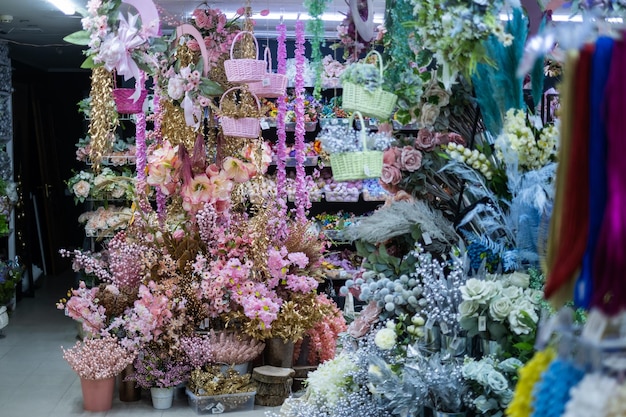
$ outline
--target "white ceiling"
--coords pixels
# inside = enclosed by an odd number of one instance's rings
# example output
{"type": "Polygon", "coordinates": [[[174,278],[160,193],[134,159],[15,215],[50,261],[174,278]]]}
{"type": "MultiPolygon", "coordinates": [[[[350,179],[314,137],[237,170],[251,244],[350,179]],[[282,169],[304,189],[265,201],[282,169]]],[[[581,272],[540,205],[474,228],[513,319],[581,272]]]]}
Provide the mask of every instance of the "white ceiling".
{"type": "MultiPolygon", "coordinates": [[[[9,41],[12,59],[48,71],[70,71],[78,69],[83,59],[81,48],[66,43],[61,39],[70,33],[81,29],[80,15],[66,16],[46,0],[0,0],[0,21],[3,15],[13,16],[12,22],[0,22],[0,38],[9,41]]],[[[254,11],[269,9],[271,14],[266,18],[256,18],[257,24],[255,31],[259,36],[270,37],[275,33],[275,28],[283,15],[288,28],[288,33],[292,33],[294,21],[290,20],[300,14],[304,19],[307,15],[307,10],[303,4],[303,0],[252,0],[251,4],[254,11]]],[[[162,18],[162,25],[166,30],[186,21],[196,7],[205,3],[200,0],[154,0],[162,18]]],[[[228,14],[244,5],[245,0],[216,0],[205,2],[211,7],[218,8],[228,14]]],[[[327,9],[328,13],[345,13],[349,10],[345,0],[332,0],[327,9]]],[[[384,16],[385,0],[373,0],[375,19],[382,21],[384,16]]],[[[333,36],[339,21],[328,19],[325,23],[327,36],[333,36]]],[[[88,0],[72,0],[76,5],[84,7],[88,0]]]]}

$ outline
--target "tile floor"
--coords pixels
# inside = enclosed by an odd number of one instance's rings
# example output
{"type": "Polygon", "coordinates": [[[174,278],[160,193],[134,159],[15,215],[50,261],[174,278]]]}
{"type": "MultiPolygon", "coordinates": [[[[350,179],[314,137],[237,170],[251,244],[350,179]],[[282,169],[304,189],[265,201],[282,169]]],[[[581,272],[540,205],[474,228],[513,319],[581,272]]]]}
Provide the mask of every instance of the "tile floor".
{"type": "MultiPolygon", "coordinates": [[[[84,415],[89,416],[196,416],[195,411],[188,406],[187,399],[184,395],[175,398],[173,408],[166,410],[157,410],[152,407],[148,392],[143,392],[141,401],[128,403],[120,402],[116,395],[112,409],[102,413],[89,413],[82,410],[82,395],[79,379],[62,357],[61,346],[70,347],[76,342],[77,328],[74,321],[64,316],[63,312],[56,309],[55,304],[74,284],[74,277],[71,272],[57,277],[42,277],[38,282],[38,287],[33,298],[24,298],[18,302],[16,311],[11,316],[8,326],[1,330],[4,336],[0,340],[0,417],[60,417],[84,415]]],[[[228,413],[229,417],[263,417],[268,410],[278,409],[256,406],[254,411],[228,413]]]]}

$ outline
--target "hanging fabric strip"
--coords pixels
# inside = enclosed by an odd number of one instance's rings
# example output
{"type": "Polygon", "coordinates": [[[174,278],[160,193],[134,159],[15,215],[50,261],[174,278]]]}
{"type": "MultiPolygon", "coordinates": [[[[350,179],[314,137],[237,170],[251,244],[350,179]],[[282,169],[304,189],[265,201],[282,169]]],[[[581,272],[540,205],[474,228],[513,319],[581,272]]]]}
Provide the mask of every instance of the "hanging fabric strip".
{"type": "Polygon", "coordinates": [[[603,104],[605,100],[605,90],[611,63],[611,57],[614,40],[609,37],[600,37],[597,41],[592,65],[590,89],[590,108],[589,165],[589,232],[586,250],[584,255],[581,273],[576,283],[574,294],[574,301],[576,306],[584,308],[589,307],[593,290],[593,265],[594,253],[603,218],[607,198],[606,191],[606,159],[607,135],[605,123],[605,113],[607,109],[603,104]]]}
{"type": "Polygon", "coordinates": [[[594,289],[592,305],[609,315],[616,315],[626,304],[626,297],[624,297],[624,273],[626,269],[626,133],[624,127],[624,109],[626,105],[626,83],[624,79],[626,68],[626,43],[622,41],[616,41],[613,50],[610,72],[606,90],[607,130],[608,139],[607,150],[607,199],[605,212],[595,252],[594,267],[594,289]]]}
{"type": "Polygon", "coordinates": [[[557,179],[559,187],[564,188],[561,212],[553,212],[553,216],[562,216],[556,253],[548,278],[545,289],[545,295],[555,307],[559,307],[572,298],[573,287],[575,276],[581,265],[587,241],[589,217],[589,172],[588,145],[589,123],[589,88],[591,65],[591,60],[593,56],[593,45],[586,45],[581,52],[576,70],[574,88],[572,96],[573,108],[571,124],[571,141],[569,145],[569,153],[568,168],[563,182],[563,178],[557,179]]]}

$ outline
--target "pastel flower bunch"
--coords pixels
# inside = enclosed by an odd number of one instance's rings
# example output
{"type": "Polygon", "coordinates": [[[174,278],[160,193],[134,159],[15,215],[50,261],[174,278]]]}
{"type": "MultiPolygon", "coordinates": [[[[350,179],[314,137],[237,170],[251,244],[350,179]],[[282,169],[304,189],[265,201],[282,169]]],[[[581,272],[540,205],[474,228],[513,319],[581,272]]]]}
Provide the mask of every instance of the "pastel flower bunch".
{"type": "MultiPolygon", "coordinates": [[[[243,10],[238,10],[242,13],[237,13],[232,19],[228,19],[226,15],[219,9],[215,8],[196,8],[192,13],[193,24],[197,27],[201,34],[207,50],[210,69],[217,66],[222,59],[228,56],[234,37],[239,33],[240,29],[236,23],[243,13],[243,10]]],[[[188,46],[192,51],[197,52],[201,51],[197,42],[195,39],[188,41],[188,46]]]]}
{"type": "Polygon", "coordinates": [[[327,88],[333,88],[340,87],[341,83],[341,76],[345,69],[345,65],[340,62],[336,60],[330,55],[326,55],[322,60],[322,66],[323,70],[321,75],[322,83],[322,87],[327,88]]]}
{"type": "Polygon", "coordinates": [[[495,169],[485,154],[476,149],[471,150],[462,144],[450,142],[443,149],[449,157],[452,160],[466,164],[478,171],[488,180],[493,179],[495,169]]]}
{"type": "MultiPolygon", "coordinates": [[[[306,92],[303,96],[304,110],[304,122],[314,122],[318,120],[318,116],[321,108],[319,101],[306,92]]],[[[297,98],[293,92],[290,92],[284,99],[287,105],[287,111],[285,121],[286,123],[295,122],[296,118],[295,107],[297,98]]]]}
{"type": "Polygon", "coordinates": [[[509,109],[505,116],[502,134],[498,137],[495,143],[495,154],[498,160],[506,164],[517,162],[519,171],[526,172],[541,169],[549,163],[554,161],[556,157],[559,130],[557,125],[551,124],[544,126],[539,116],[528,115],[525,110],[515,109],[509,109]]]}
{"type": "Polygon", "coordinates": [[[90,195],[92,191],[94,175],[91,171],[87,171],[81,170],[66,181],[68,188],[73,195],[76,204],[84,202],[90,195]]]}
{"type": "Polygon", "coordinates": [[[511,402],[513,397],[513,390],[517,377],[517,371],[522,366],[522,362],[516,358],[509,358],[502,361],[490,356],[486,356],[480,360],[476,360],[471,358],[466,358],[462,368],[462,372],[463,376],[470,385],[471,395],[466,399],[468,408],[474,410],[481,415],[490,416],[501,416],[511,402]]]}
{"type": "Polygon", "coordinates": [[[121,346],[116,338],[108,337],[95,339],[86,339],[83,341],[79,341],[72,347],[68,349],[62,348],[64,358],[78,375],[79,377],[92,380],[105,379],[114,377],[118,374],[125,368],[132,363],[135,358],[136,353],[121,346]]]}
{"type": "Polygon", "coordinates": [[[97,296],[99,291],[99,287],[87,288],[85,281],[80,281],[77,289],[73,289],[68,292],[69,299],[61,299],[57,305],[58,309],[64,310],[66,315],[81,323],[83,330],[88,334],[99,335],[107,324],[107,319],[104,307],[97,304],[97,296]]]}
{"type": "Polygon", "coordinates": [[[86,235],[90,237],[101,237],[108,236],[112,237],[117,231],[126,229],[133,215],[131,208],[127,207],[120,207],[109,205],[106,208],[101,206],[94,211],[83,212],[78,218],[78,222],[84,225],[86,235]]]}
{"type": "Polygon", "coordinates": [[[311,399],[314,403],[323,404],[325,403],[334,404],[339,400],[342,393],[342,389],[354,389],[354,382],[351,376],[358,368],[349,355],[342,353],[334,358],[319,365],[315,372],[310,373],[307,379],[307,385],[309,388],[311,399]]]}
{"type": "Polygon", "coordinates": [[[133,381],[139,386],[145,389],[149,389],[153,387],[164,388],[175,387],[187,381],[190,375],[192,369],[190,365],[177,358],[171,356],[169,352],[151,348],[147,348],[140,351],[134,362],[134,371],[127,379],[133,381]]]}

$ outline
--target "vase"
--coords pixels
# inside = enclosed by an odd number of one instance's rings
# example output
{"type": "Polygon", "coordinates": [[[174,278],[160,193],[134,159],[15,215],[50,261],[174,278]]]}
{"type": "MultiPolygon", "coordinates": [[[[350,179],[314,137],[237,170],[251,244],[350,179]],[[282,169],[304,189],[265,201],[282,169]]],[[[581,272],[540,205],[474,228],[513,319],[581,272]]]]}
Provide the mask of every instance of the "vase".
{"type": "Polygon", "coordinates": [[[93,380],[80,377],[83,400],[83,407],[85,411],[96,412],[108,411],[112,406],[115,383],[115,377],[93,380]]]}
{"type": "Polygon", "coordinates": [[[293,363],[294,345],[294,341],[289,341],[286,343],[280,338],[271,338],[266,341],[266,346],[264,352],[265,365],[267,365],[284,368],[291,368],[293,363]]]}
{"type": "Polygon", "coordinates": [[[228,369],[232,368],[240,375],[244,375],[248,373],[249,367],[249,362],[245,362],[245,363],[230,365],[225,364],[220,366],[220,368],[221,372],[225,374],[228,370],[228,369]]]}
{"type": "Polygon", "coordinates": [[[503,353],[503,347],[499,342],[490,340],[481,339],[481,349],[483,356],[488,356],[493,355],[498,356],[503,353]]]}
{"type": "Polygon", "coordinates": [[[141,400],[141,388],[136,385],[135,381],[127,381],[126,378],[134,373],[134,368],[133,364],[130,364],[120,373],[118,383],[118,393],[120,401],[125,402],[133,402],[141,400]]]}
{"type": "Polygon", "coordinates": [[[156,409],[162,410],[171,408],[173,400],[174,392],[174,387],[163,388],[153,387],[150,389],[153,406],[156,409]]]}

